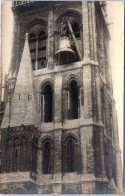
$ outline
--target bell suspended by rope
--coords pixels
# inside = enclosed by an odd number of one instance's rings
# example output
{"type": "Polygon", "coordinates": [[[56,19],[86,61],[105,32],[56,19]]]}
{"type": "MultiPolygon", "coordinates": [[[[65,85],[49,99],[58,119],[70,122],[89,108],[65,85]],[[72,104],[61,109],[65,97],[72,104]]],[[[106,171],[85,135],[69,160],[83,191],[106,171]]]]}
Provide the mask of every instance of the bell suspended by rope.
{"type": "Polygon", "coordinates": [[[76,58],[76,54],[75,53],[71,48],[71,46],[70,41],[68,37],[61,37],[60,40],[59,49],[56,53],[55,55],[55,59],[60,63],[58,64],[66,64],[74,62],[75,58],[76,58]]]}

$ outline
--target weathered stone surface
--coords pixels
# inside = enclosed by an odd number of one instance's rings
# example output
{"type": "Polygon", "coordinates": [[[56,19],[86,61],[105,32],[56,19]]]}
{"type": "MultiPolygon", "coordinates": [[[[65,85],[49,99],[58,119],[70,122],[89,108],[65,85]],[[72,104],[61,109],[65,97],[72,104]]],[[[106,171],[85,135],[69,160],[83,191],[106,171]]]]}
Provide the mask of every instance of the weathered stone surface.
{"type": "MultiPolygon", "coordinates": [[[[2,186],[3,192],[16,193],[37,193],[41,194],[48,193],[53,193],[57,194],[64,193],[86,194],[103,193],[122,193],[122,182],[121,161],[118,137],[117,117],[114,103],[112,99],[112,88],[110,66],[107,53],[108,41],[108,32],[99,2],[55,2],[54,4],[49,2],[45,5],[39,2],[34,2],[34,5],[40,5],[39,9],[29,9],[31,4],[21,5],[18,7],[14,17],[14,36],[11,65],[11,72],[13,77],[17,76],[12,100],[7,102],[6,108],[2,124],[2,128],[6,131],[6,135],[14,140],[18,134],[19,140],[18,150],[21,150],[21,138],[25,134],[20,132],[22,124],[30,126],[26,131],[26,136],[28,140],[27,156],[28,172],[24,171],[20,172],[20,163],[17,172],[5,173],[1,174],[2,186]],[[80,36],[77,40],[79,47],[83,57],[82,61],[74,62],[70,64],[60,65],[56,62],[54,56],[59,44],[60,34],[60,23],[63,17],[68,15],[74,17],[76,22],[82,21],[80,28],[80,36]],[[45,31],[47,40],[46,49],[47,68],[36,69],[32,71],[31,60],[28,41],[26,41],[24,47],[21,41],[26,31],[31,33],[31,29],[36,32],[38,26],[45,31]],[[45,98],[41,100],[44,88],[48,84],[52,87],[53,101],[52,105],[53,115],[52,122],[44,122],[44,119],[40,118],[44,111],[45,98]],[[73,102],[71,102],[71,81],[77,82],[78,98],[78,117],[74,119],[70,119],[73,102]],[[51,172],[45,173],[43,166],[44,150],[44,146],[47,141],[50,145],[50,150],[47,155],[46,162],[49,158],[51,165],[51,172]],[[75,152],[72,157],[75,164],[73,171],[68,168],[71,163],[67,163],[68,157],[70,156],[68,148],[75,140],[75,144],[72,147],[75,152]],[[115,160],[116,167],[115,169],[116,177],[113,173],[113,160],[115,160]],[[32,135],[32,125],[40,130],[38,135],[35,127],[32,135]],[[104,93],[104,102],[101,96],[102,89],[104,93]],[[13,132],[10,135],[10,130],[8,126],[12,127],[13,132]],[[35,161],[35,167],[32,166],[35,161]],[[35,152],[33,147],[35,145],[35,152]]],[[[44,51],[40,48],[39,52],[44,51]]]]}

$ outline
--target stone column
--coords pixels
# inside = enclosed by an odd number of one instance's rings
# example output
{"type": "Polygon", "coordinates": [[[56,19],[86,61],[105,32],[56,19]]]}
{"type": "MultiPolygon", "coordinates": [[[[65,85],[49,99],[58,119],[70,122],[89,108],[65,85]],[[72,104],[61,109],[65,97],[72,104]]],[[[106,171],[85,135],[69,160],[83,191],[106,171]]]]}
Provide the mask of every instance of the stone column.
{"type": "Polygon", "coordinates": [[[54,67],[54,61],[53,60],[54,56],[53,51],[54,53],[54,24],[53,11],[53,7],[51,7],[49,11],[48,22],[48,69],[53,69],[54,67]]]}
{"type": "Polygon", "coordinates": [[[37,36],[36,43],[36,59],[35,70],[39,69],[38,68],[38,38],[37,36]]]}
{"type": "Polygon", "coordinates": [[[95,68],[96,85],[96,98],[97,102],[96,100],[97,108],[96,106],[97,110],[97,122],[100,122],[102,120],[101,117],[101,98],[100,89],[101,91],[100,84],[100,79],[99,72],[99,68],[97,65],[95,68]]]}
{"type": "Polygon", "coordinates": [[[58,174],[60,173],[61,175],[62,171],[62,129],[56,129],[58,130],[54,130],[54,174],[58,174]]]}
{"type": "Polygon", "coordinates": [[[88,2],[88,18],[89,32],[89,40],[90,44],[89,42],[90,46],[90,59],[93,60],[94,58],[94,45],[93,40],[94,42],[93,35],[93,26],[92,22],[93,24],[92,17],[92,2],[88,2]]]}
{"type": "Polygon", "coordinates": [[[100,178],[104,177],[105,175],[105,169],[104,154],[104,137],[103,128],[100,126],[96,126],[95,124],[94,129],[94,141],[95,157],[95,175],[100,178]]]}
{"type": "Polygon", "coordinates": [[[90,54],[89,39],[89,33],[88,18],[88,2],[86,1],[82,1],[82,10],[83,22],[82,20],[83,24],[83,43],[84,53],[84,57],[82,58],[86,59],[90,58],[90,54]]]}
{"type": "Polygon", "coordinates": [[[92,118],[92,84],[91,69],[91,65],[89,64],[85,65],[83,67],[83,81],[84,97],[84,119],[88,119],[92,118]]]}
{"type": "Polygon", "coordinates": [[[95,13],[95,9],[94,2],[82,2],[82,7],[83,5],[82,9],[83,17],[83,37],[84,53],[84,57],[85,59],[89,57],[90,59],[95,61],[97,60],[96,43],[96,30],[95,13]]]}
{"type": "Polygon", "coordinates": [[[109,38],[106,39],[108,40],[105,40],[106,49],[105,52],[106,68],[107,76],[107,82],[109,89],[110,87],[110,92],[113,93],[112,76],[111,72],[112,73],[111,71],[110,58],[110,56],[109,58],[110,54],[108,42],[109,40],[108,41],[109,38]]]}
{"type": "Polygon", "coordinates": [[[55,81],[54,96],[54,104],[55,102],[54,111],[54,116],[55,126],[58,126],[54,128],[60,128],[58,127],[62,128],[59,126],[62,126],[62,76],[58,74],[56,75],[55,76],[55,81]]]}
{"type": "MultiPolygon", "coordinates": [[[[104,154],[104,136],[103,127],[102,130],[97,130],[100,131],[100,135],[99,133],[100,137],[100,158],[101,172],[101,176],[104,177],[105,177],[105,167],[104,154]]],[[[100,128],[101,128],[101,127],[100,126],[100,128]]]]}
{"type": "Polygon", "coordinates": [[[109,136],[109,130],[110,132],[109,127],[109,120],[108,107],[108,102],[109,104],[108,97],[107,87],[104,83],[103,90],[104,88],[104,97],[105,103],[104,107],[105,119],[105,128],[107,136],[109,136]]]}
{"type": "Polygon", "coordinates": [[[55,90],[54,95],[55,101],[54,99],[55,104],[54,111],[55,116],[54,117],[55,124],[54,139],[54,173],[61,173],[62,171],[62,161],[61,163],[62,157],[62,153],[61,155],[62,149],[61,145],[62,137],[62,76],[60,76],[59,74],[55,76],[55,90]]]}
{"type": "Polygon", "coordinates": [[[105,38],[104,37],[104,33],[102,21],[101,22],[100,27],[101,25],[100,30],[100,48],[97,49],[100,50],[100,67],[101,73],[104,78],[106,77],[106,73],[104,72],[106,72],[105,65],[106,56],[105,55],[104,44],[105,38]]]}
{"type": "Polygon", "coordinates": [[[91,11],[92,19],[93,33],[92,31],[93,39],[93,59],[96,63],[97,59],[97,44],[96,31],[96,20],[95,11],[95,7],[94,3],[96,2],[91,2],[91,11]]]}
{"type": "Polygon", "coordinates": [[[42,149],[39,147],[38,146],[37,153],[37,172],[38,176],[40,176],[42,171],[42,149]]]}
{"type": "Polygon", "coordinates": [[[108,140],[108,145],[107,143],[108,147],[108,157],[109,155],[108,164],[108,177],[111,181],[112,175],[112,142],[109,138],[108,140]]]}

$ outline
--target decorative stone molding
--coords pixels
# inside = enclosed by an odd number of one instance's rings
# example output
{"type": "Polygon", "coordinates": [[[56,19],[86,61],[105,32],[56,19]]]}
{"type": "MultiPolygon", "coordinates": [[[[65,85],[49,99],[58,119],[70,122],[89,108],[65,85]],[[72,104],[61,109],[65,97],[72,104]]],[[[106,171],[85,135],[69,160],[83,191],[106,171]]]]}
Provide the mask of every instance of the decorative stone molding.
{"type": "Polygon", "coordinates": [[[64,88],[68,88],[69,86],[69,84],[71,80],[75,80],[78,84],[79,87],[82,86],[82,80],[80,76],[76,74],[71,74],[67,76],[63,82],[64,82],[63,86],[64,88]]]}

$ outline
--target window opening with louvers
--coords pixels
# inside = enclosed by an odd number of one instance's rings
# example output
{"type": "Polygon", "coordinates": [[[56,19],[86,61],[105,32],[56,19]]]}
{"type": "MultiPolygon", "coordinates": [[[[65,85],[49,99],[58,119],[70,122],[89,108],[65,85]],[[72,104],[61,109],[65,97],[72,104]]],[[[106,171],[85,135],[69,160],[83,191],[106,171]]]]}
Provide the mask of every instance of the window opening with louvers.
{"type": "Polygon", "coordinates": [[[33,70],[46,68],[47,67],[46,52],[46,41],[47,37],[45,32],[43,31],[42,31],[36,36],[35,34],[31,33],[29,37],[29,44],[31,56],[32,66],[33,70]]]}

